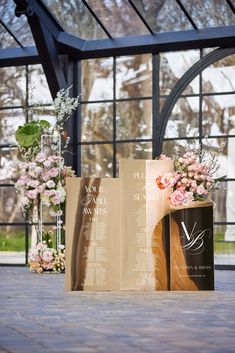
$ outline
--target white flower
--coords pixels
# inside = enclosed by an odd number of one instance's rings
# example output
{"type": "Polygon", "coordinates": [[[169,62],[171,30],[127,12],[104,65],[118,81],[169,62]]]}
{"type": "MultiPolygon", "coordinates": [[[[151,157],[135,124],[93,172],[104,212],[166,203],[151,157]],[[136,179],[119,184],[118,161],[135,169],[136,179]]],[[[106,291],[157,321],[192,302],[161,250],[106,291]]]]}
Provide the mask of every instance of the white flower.
{"type": "Polygon", "coordinates": [[[24,208],[25,207],[29,205],[30,204],[30,200],[27,198],[29,197],[23,196],[21,197],[20,198],[20,207],[24,208]]]}
{"type": "Polygon", "coordinates": [[[43,165],[47,168],[51,167],[51,162],[48,160],[47,160],[43,162],[43,165]]]}
{"type": "Polygon", "coordinates": [[[54,188],[55,186],[55,182],[52,180],[50,180],[46,182],[46,186],[49,188],[54,188]]]}
{"type": "Polygon", "coordinates": [[[38,165],[34,162],[30,162],[28,165],[29,169],[34,170],[37,166],[38,165]]]}

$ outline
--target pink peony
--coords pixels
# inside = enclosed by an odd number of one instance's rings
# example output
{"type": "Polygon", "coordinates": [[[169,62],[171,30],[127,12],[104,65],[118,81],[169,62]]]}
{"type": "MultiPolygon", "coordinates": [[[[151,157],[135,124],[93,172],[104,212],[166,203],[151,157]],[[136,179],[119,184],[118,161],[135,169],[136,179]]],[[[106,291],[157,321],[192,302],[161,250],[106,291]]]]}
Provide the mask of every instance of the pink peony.
{"type": "Polygon", "coordinates": [[[182,191],[178,189],[176,189],[170,196],[170,198],[172,205],[177,206],[182,204],[184,200],[185,196],[185,193],[182,191]]]}

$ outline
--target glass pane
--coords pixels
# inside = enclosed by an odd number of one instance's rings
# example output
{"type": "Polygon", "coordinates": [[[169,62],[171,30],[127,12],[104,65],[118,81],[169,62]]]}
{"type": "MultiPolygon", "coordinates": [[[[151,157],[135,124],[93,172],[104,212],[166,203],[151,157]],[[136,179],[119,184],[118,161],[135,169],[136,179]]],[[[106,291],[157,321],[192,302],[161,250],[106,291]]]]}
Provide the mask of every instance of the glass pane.
{"type": "Polygon", "coordinates": [[[0,223],[9,223],[24,222],[24,218],[21,210],[19,204],[18,197],[16,193],[16,191],[14,187],[0,187],[0,223]]]}
{"type": "Polygon", "coordinates": [[[6,226],[0,226],[0,263],[3,264],[24,264],[25,262],[25,227],[23,226],[16,226],[8,225],[6,226]]]}
{"type": "Polygon", "coordinates": [[[56,122],[56,120],[54,106],[42,106],[44,107],[36,106],[31,106],[29,112],[29,120],[45,120],[49,122],[52,126],[55,126],[56,122]]]}
{"type": "Polygon", "coordinates": [[[228,179],[229,178],[235,178],[235,159],[234,150],[235,142],[235,138],[210,138],[206,140],[202,140],[203,147],[205,148],[209,148],[213,153],[219,153],[218,158],[219,168],[216,174],[219,177],[226,175],[228,179]]]}
{"type": "Polygon", "coordinates": [[[65,30],[81,38],[86,39],[92,39],[107,38],[106,34],[87,8],[81,0],[71,1],[73,0],[65,1],[61,2],[60,0],[43,0],[56,17],[62,25],[65,30]]]}
{"type": "Polygon", "coordinates": [[[132,101],[120,102],[116,104],[117,116],[116,115],[117,127],[117,139],[129,139],[140,138],[144,139],[147,138],[151,138],[152,134],[152,100],[138,100],[136,101],[132,101]]]}
{"type": "Polygon", "coordinates": [[[29,25],[28,24],[26,17],[23,15],[19,17],[15,17],[15,9],[16,5],[14,1],[12,0],[1,0],[0,9],[0,17],[2,20],[10,29],[16,36],[23,46],[30,46],[35,45],[34,42],[29,25]]]}
{"type": "MultiPolygon", "coordinates": [[[[235,197],[235,181],[231,181],[231,182],[228,181],[226,182],[221,183],[220,188],[221,189],[213,191],[212,195],[212,199],[215,203],[214,214],[214,221],[217,222],[235,222],[235,201],[234,203],[235,197]]],[[[234,234],[234,241],[235,239],[235,232],[234,234]]]]}
{"type": "Polygon", "coordinates": [[[233,236],[233,239],[235,240],[235,225],[215,225],[214,228],[214,244],[215,260],[215,264],[218,265],[224,264],[229,265],[235,265],[235,241],[231,241],[227,240],[230,239],[230,234],[234,235],[233,236]]]}
{"type": "Polygon", "coordinates": [[[52,99],[51,95],[42,66],[40,65],[31,65],[33,66],[29,66],[29,104],[48,104],[52,103],[52,99]]]}
{"type": "Polygon", "coordinates": [[[160,0],[156,1],[148,0],[135,0],[134,3],[142,15],[147,21],[150,27],[155,33],[159,32],[170,31],[176,31],[186,29],[193,29],[190,23],[176,2],[171,0],[160,0]],[[171,15],[174,14],[174,16],[171,15]]]}
{"type": "Polygon", "coordinates": [[[196,0],[198,1],[192,0],[182,0],[183,5],[184,5],[192,18],[196,24],[198,28],[216,27],[228,25],[235,25],[235,18],[233,14],[226,1],[216,0],[196,0]]]}
{"type": "MultiPolygon", "coordinates": [[[[193,64],[197,62],[200,58],[200,52],[197,50],[192,50],[188,51],[172,52],[161,54],[160,57],[160,83],[159,81],[160,89],[160,95],[168,95],[172,89],[185,72],[189,70],[193,64]]],[[[195,94],[199,93],[199,82],[197,77],[190,84],[190,93],[195,93],[195,94]]]]}
{"type": "Polygon", "coordinates": [[[149,33],[146,27],[127,0],[110,1],[104,0],[87,0],[87,2],[91,7],[103,24],[110,34],[114,37],[120,37],[126,35],[142,34],[149,33]]]}
{"type": "Polygon", "coordinates": [[[186,98],[179,98],[173,109],[170,117],[168,122],[165,134],[165,138],[182,137],[192,137],[198,135],[199,123],[199,97],[190,97],[186,98]]]}
{"type": "Polygon", "coordinates": [[[116,98],[118,99],[122,98],[139,97],[147,97],[152,96],[152,55],[148,54],[143,54],[145,55],[127,56],[118,58],[116,62],[116,98]]]}
{"type": "Polygon", "coordinates": [[[113,145],[107,144],[102,145],[96,144],[98,145],[85,145],[81,147],[82,163],[82,177],[109,177],[113,175],[113,145]]]}
{"type": "Polygon", "coordinates": [[[117,162],[121,159],[152,159],[152,142],[137,142],[133,143],[117,143],[117,162]]]}
{"type": "Polygon", "coordinates": [[[202,73],[203,87],[202,87],[204,92],[228,92],[235,91],[235,55],[231,55],[213,64],[205,69],[202,73]]]}
{"type": "Polygon", "coordinates": [[[26,86],[26,72],[25,67],[17,66],[19,67],[10,67],[0,68],[0,107],[17,106],[15,105],[25,106],[26,86]]]}
{"type": "Polygon", "coordinates": [[[103,59],[82,60],[82,90],[81,101],[87,101],[106,100],[113,99],[113,58],[107,58],[103,59]]]}
{"type": "Polygon", "coordinates": [[[18,127],[19,126],[24,124],[26,120],[25,115],[25,111],[22,109],[9,109],[5,110],[0,110],[0,145],[11,144],[16,144],[15,135],[15,133],[18,127]]]}
{"type": "MultiPolygon", "coordinates": [[[[195,145],[195,143],[193,139],[190,140],[178,140],[174,141],[174,140],[169,141],[165,141],[164,140],[162,153],[170,157],[172,157],[178,154],[180,154],[180,155],[184,153],[186,149],[191,148],[191,146],[195,145]]],[[[196,149],[200,148],[199,147],[199,141],[196,141],[196,149]]]]}
{"type": "Polygon", "coordinates": [[[113,103],[95,103],[93,104],[82,104],[82,141],[93,141],[112,140],[113,136],[113,103]]]}
{"type": "Polygon", "coordinates": [[[15,148],[1,148],[0,151],[0,184],[9,184],[13,178],[14,180],[16,176],[17,151],[18,150],[15,148]]]}
{"type": "Polygon", "coordinates": [[[235,135],[235,94],[231,95],[226,95],[204,96],[203,101],[202,107],[203,125],[203,134],[208,136],[217,135],[225,135],[223,134],[235,135]]]}
{"type": "Polygon", "coordinates": [[[18,43],[17,43],[11,35],[6,31],[4,27],[0,24],[0,49],[11,48],[15,47],[19,47],[18,43]]]}

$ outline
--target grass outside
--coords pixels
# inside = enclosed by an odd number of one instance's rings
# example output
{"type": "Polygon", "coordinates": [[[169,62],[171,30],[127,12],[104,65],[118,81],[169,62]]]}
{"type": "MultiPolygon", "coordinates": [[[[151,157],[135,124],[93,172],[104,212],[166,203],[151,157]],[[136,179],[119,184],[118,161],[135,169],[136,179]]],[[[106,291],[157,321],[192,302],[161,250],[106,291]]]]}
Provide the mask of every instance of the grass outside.
{"type": "Polygon", "coordinates": [[[13,233],[0,232],[0,251],[25,251],[25,232],[21,231],[22,232],[11,232],[13,233]]]}
{"type": "MultiPolygon", "coordinates": [[[[22,230],[21,232],[0,232],[0,251],[25,251],[25,234],[22,230]]],[[[214,238],[214,250],[215,254],[235,254],[235,242],[225,242],[224,239],[224,234],[222,233],[215,233],[214,238]]]]}

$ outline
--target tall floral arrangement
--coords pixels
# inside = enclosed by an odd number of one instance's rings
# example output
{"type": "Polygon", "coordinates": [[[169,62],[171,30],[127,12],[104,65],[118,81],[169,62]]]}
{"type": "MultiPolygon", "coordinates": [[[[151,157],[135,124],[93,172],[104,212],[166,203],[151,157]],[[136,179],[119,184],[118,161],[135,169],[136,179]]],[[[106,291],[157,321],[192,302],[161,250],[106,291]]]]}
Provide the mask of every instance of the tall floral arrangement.
{"type": "MultiPolygon", "coordinates": [[[[65,128],[65,124],[72,112],[76,110],[78,106],[78,97],[74,98],[69,95],[70,87],[67,89],[63,89],[58,92],[54,102],[56,120],[56,124],[53,126],[47,121],[37,118],[33,121],[25,124],[17,129],[16,134],[16,139],[18,143],[18,154],[19,158],[18,169],[18,179],[15,184],[15,186],[19,199],[20,205],[24,213],[27,213],[29,220],[35,222],[33,216],[36,208],[39,219],[40,205],[42,201],[45,206],[49,207],[51,216],[62,216],[62,209],[65,202],[66,194],[65,184],[66,178],[74,176],[74,171],[69,167],[64,165],[64,154],[67,149],[69,139],[64,132],[65,128]]],[[[40,239],[38,235],[39,244],[30,251],[29,258],[31,269],[37,270],[37,267],[41,269],[55,269],[52,264],[59,255],[59,249],[47,250],[49,245],[46,240],[40,239]],[[51,253],[50,264],[43,266],[45,254],[51,253]],[[38,263],[33,260],[38,259],[38,263]]],[[[39,235],[39,227],[36,227],[38,233],[39,235]]]]}
{"type": "MultiPolygon", "coordinates": [[[[220,182],[224,180],[225,176],[219,178],[215,177],[217,171],[219,167],[218,159],[219,151],[217,153],[213,152],[213,149],[209,148],[205,150],[199,150],[195,148],[187,151],[181,156],[177,155],[173,157],[174,161],[175,171],[170,173],[166,173],[157,177],[156,182],[159,189],[171,188],[172,190],[169,197],[170,204],[173,206],[178,206],[185,205],[185,206],[194,201],[205,201],[209,196],[212,191],[219,188],[220,182]]],[[[158,159],[172,159],[164,155],[161,155],[158,159]]]]}

